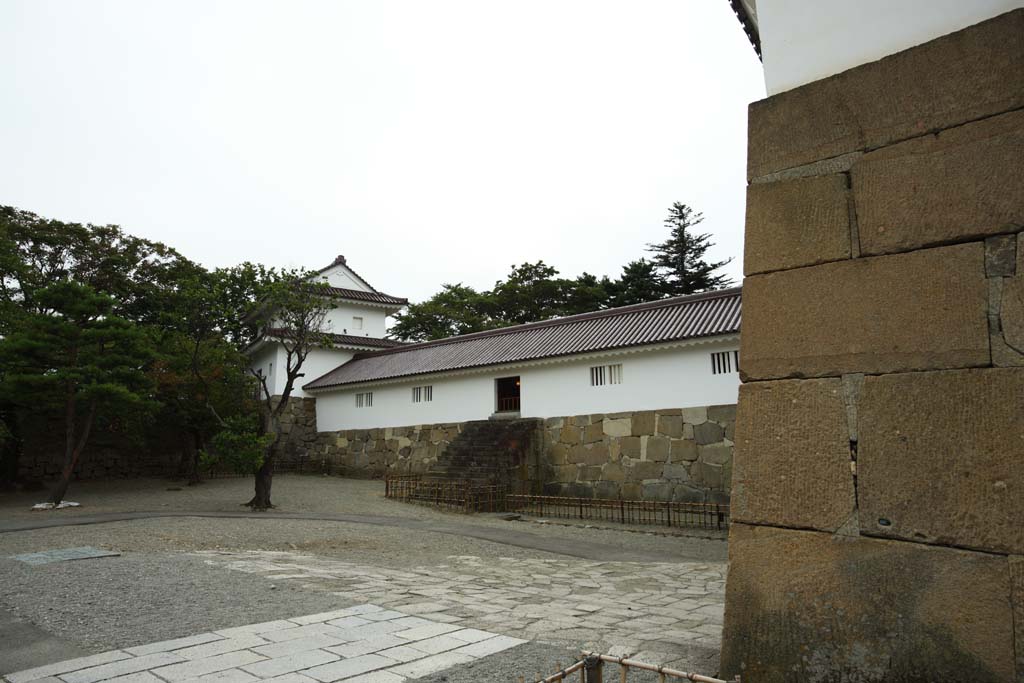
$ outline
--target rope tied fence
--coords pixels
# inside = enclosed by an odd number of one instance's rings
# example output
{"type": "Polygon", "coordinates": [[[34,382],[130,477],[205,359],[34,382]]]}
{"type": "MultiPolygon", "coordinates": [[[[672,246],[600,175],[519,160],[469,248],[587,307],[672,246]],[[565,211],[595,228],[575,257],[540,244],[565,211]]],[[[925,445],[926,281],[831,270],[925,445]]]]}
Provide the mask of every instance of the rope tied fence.
{"type": "MultiPolygon", "coordinates": [[[[666,683],[669,679],[678,680],[688,680],[697,683],[740,683],[740,677],[736,676],[731,682],[694,673],[681,671],[662,666],[654,665],[624,657],[618,657],[586,651],[582,651],[582,659],[546,678],[538,678],[535,683],[556,683],[566,680],[570,675],[579,672],[579,683],[604,683],[604,663],[619,664],[620,683],[628,683],[630,668],[634,669],[658,673],[660,683],[666,683]]],[[[520,683],[525,683],[524,679],[520,676],[520,683]]]]}

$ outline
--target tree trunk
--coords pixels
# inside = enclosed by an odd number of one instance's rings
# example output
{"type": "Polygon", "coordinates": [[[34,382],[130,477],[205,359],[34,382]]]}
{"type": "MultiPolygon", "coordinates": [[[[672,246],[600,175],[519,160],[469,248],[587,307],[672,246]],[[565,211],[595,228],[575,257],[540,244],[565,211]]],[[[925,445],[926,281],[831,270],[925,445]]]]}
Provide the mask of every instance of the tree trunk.
{"type": "Polygon", "coordinates": [[[191,486],[197,485],[202,483],[201,470],[201,466],[200,461],[202,452],[205,448],[200,430],[194,428],[192,431],[194,446],[192,455],[193,459],[191,471],[188,485],[191,486]]]}
{"type": "Polygon", "coordinates": [[[274,507],[271,500],[271,492],[274,467],[274,461],[272,456],[265,458],[264,462],[255,475],[255,494],[250,504],[254,511],[264,511],[274,507]]]}
{"type": "Polygon", "coordinates": [[[245,504],[255,511],[265,511],[274,507],[271,500],[271,492],[274,469],[274,457],[277,445],[280,438],[280,432],[278,426],[278,416],[272,412],[265,416],[263,424],[263,434],[274,434],[273,440],[266,447],[262,464],[255,474],[255,492],[253,498],[245,504]]]}
{"type": "Polygon", "coordinates": [[[56,506],[62,502],[69,486],[72,475],[86,443],[94,420],[96,408],[95,401],[91,404],[83,425],[81,437],[76,440],[75,436],[76,428],[76,399],[74,395],[74,390],[70,390],[66,405],[66,429],[65,462],[60,478],[51,491],[49,502],[56,506]]]}

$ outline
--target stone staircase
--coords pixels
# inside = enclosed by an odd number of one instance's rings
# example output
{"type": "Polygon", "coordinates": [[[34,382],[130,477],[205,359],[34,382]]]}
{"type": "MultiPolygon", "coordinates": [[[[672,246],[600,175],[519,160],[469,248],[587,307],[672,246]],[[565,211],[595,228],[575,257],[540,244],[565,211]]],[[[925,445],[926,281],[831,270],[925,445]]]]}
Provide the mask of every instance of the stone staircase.
{"type": "Polygon", "coordinates": [[[426,478],[469,481],[477,483],[526,484],[536,470],[539,451],[542,445],[543,431],[543,421],[539,419],[502,419],[465,422],[461,431],[426,474],[426,478]]]}

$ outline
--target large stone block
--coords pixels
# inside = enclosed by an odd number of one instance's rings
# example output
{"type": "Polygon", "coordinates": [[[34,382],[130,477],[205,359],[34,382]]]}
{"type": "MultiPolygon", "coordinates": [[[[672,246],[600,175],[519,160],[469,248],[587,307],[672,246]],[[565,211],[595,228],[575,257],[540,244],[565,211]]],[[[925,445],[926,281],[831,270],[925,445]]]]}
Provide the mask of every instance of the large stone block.
{"type": "Polygon", "coordinates": [[[1011,683],[1015,680],[1013,619],[1007,558],[993,555],[889,540],[841,537],[823,533],[732,524],[730,531],[730,560],[723,639],[721,678],[742,675],[744,681],[854,681],[864,683],[900,681],[957,682],[972,680],[1011,683]]]}
{"type": "Polygon", "coordinates": [[[644,455],[646,460],[658,462],[665,462],[669,460],[670,446],[670,438],[662,436],[646,437],[646,445],[644,455]]]}
{"type": "Polygon", "coordinates": [[[1016,662],[1018,683],[1024,683],[1024,557],[1015,556],[1009,558],[1011,581],[1012,600],[1014,616],[1016,649],[1016,662]]]}
{"type": "Polygon", "coordinates": [[[851,239],[847,179],[844,174],[831,175],[768,183],[750,184],[747,189],[746,224],[743,267],[745,275],[774,271],[851,258],[851,239]]]}
{"type": "Polygon", "coordinates": [[[858,461],[858,486],[861,528],[863,533],[1008,553],[1024,554],[1024,367],[867,376],[858,409],[859,452],[858,461]]]}
{"type": "Polygon", "coordinates": [[[916,251],[911,253],[858,259],[750,277],[745,280],[743,334],[741,338],[742,373],[745,379],[835,376],[854,372],[875,373],[982,366],[990,363],[987,324],[987,287],[984,275],[984,248],[981,242],[916,251]]]}
{"type": "Polygon", "coordinates": [[[623,437],[628,436],[632,433],[631,421],[628,417],[624,418],[616,418],[614,419],[609,417],[604,419],[602,423],[604,434],[615,437],[623,437]]]}
{"type": "Polygon", "coordinates": [[[672,416],[659,414],[657,421],[657,434],[678,438],[682,436],[683,428],[683,419],[681,415],[672,416]]]}
{"type": "Polygon", "coordinates": [[[1015,11],[876,61],[751,104],[749,112],[748,179],[858,150],[869,149],[1024,107],[1024,88],[1021,83],[1024,72],[1024,9],[1015,11]]]}
{"type": "Polygon", "coordinates": [[[632,435],[637,436],[651,435],[655,433],[655,419],[656,413],[653,411],[640,411],[633,414],[632,419],[632,435]]]}
{"type": "Polygon", "coordinates": [[[890,253],[1008,232],[1024,224],[1024,175],[1021,171],[1021,160],[1024,156],[1024,111],[1018,111],[909,141],[869,153],[854,165],[852,175],[861,250],[864,255],[890,253]]]}
{"type": "MultiPolygon", "coordinates": [[[[1024,272],[1013,277],[1004,279],[1001,295],[1000,316],[1000,325],[1004,342],[1019,353],[1024,353],[1024,272]]],[[[1024,239],[1019,239],[1018,242],[1024,242],[1024,239]]]]}
{"type": "Polygon", "coordinates": [[[748,383],[740,386],[733,480],[732,516],[735,521],[836,531],[853,514],[856,504],[849,438],[840,379],[823,379],[748,383]]]}

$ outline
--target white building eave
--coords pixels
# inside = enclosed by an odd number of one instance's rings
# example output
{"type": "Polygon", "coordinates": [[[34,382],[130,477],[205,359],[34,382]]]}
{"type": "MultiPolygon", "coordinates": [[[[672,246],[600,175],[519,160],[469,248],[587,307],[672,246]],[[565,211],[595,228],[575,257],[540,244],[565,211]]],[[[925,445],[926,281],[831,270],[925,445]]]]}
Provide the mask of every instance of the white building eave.
{"type": "Polygon", "coordinates": [[[303,388],[306,392],[312,395],[362,388],[417,382],[426,379],[437,380],[470,375],[487,374],[525,368],[568,363],[579,361],[621,356],[726,342],[738,342],[740,338],[739,334],[728,334],[652,344],[611,349],[530,360],[491,365],[478,366],[454,370],[423,373],[383,379],[349,383],[319,388],[303,388]]]}

